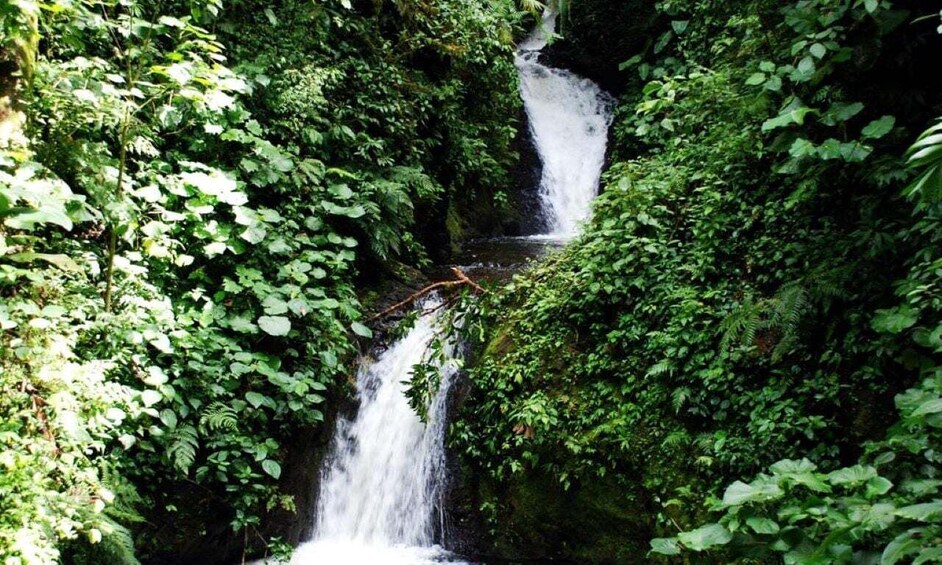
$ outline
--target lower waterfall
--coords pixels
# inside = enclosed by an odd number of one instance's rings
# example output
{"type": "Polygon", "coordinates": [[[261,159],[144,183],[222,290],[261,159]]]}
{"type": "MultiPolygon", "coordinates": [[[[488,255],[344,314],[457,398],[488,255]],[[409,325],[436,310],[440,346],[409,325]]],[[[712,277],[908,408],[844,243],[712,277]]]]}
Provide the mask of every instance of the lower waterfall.
{"type": "MultiPolygon", "coordinates": [[[[353,563],[413,564],[452,561],[435,543],[445,529],[441,514],[445,469],[444,441],[446,403],[449,389],[459,366],[452,358],[453,347],[446,343],[443,363],[439,364],[440,384],[428,408],[427,423],[423,423],[409,405],[404,392],[415,365],[427,361],[433,341],[440,330],[438,312],[421,316],[409,332],[379,355],[375,362],[363,361],[357,377],[359,408],[355,416],[338,422],[329,458],[326,462],[318,499],[316,522],[312,539],[298,548],[291,563],[301,565],[353,563]]],[[[437,299],[429,299],[420,306],[428,311],[441,306],[437,299]]]]}

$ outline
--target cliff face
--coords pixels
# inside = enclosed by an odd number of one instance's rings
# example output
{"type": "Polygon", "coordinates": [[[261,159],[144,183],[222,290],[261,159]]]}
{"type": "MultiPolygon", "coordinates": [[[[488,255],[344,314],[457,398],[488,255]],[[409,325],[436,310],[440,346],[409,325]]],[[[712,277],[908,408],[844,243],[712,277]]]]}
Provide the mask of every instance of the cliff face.
{"type": "Polygon", "coordinates": [[[544,54],[553,66],[567,68],[598,83],[605,90],[616,95],[622,93],[637,80],[637,71],[619,71],[619,66],[635,54],[640,54],[656,42],[661,31],[658,27],[666,24],[656,10],[654,0],[629,0],[621,2],[613,2],[605,0],[580,0],[571,4],[560,30],[562,38],[544,49],[544,54]]]}

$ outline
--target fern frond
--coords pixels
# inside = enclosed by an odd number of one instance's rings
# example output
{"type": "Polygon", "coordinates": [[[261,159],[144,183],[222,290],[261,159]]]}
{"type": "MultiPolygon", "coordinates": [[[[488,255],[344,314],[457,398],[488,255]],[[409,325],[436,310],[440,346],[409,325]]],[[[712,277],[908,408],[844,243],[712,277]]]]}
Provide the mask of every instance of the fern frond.
{"type": "Polygon", "coordinates": [[[662,447],[669,449],[679,448],[689,443],[691,437],[683,430],[677,430],[670,433],[662,442],[662,447]]]}
{"type": "Polygon", "coordinates": [[[135,554],[135,546],[133,537],[130,531],[125,527],[108,518],[107,525],[109,531],[105,532],[100,543],[99,552],[107,557],[100,562],[118,565],[141,565],[135,554]]]}
{"type": "Polygon", "coordinates": [[[721,322],[720,327],[723,331],[723,335],[721,339],[721,346],[725,349],[730,349],[734,344],[751,343],[755,338],[761,322],[761,305],[754,302],[751,297],[747,297],[739,307],[732,312],[721,322]]]}
{"type": "Polygon", "coordinates": [[[798,345],[799,341],[796,333],[792,333],[783,336],[774,347],[772,351],[771,358],[772,362],[777,362],[784,358],[795,347],[798,345]]]}
{"type": "Polygon", "coordinates": [[[696,438],[696,446],[699,451],[706,452],[712,451],[713,446],[716,440],[713,434],[701,433],[696,438]]]}
{"type": "Polygon", "coordinates": [[[178,427],[174,433],[174,438],[167,451],[167,455],[173,465],[181,472],[186,473],[195,461],[196,453],[198,446],[198,431],[192,426],[187,425],[178,427]]]}
{"type": "Polygon", "coordinates": [[[200,426],[215,431],[221,430],[231,432],[237,430],[238,418],[238,414],[232,407],[227,404],[217,401],[207,406],[200,420],[200,426]]]}
{"type": "Polygon", "coordinates": [[[537,0],[518,0],[519,5],[521,9],[530,13],[535,17],[539,17],[545,8],[545,5],[537,0]]]}
{"type": "Polygon", "coordinates": [[[679,413],[681,409],[691,395],[691,389],[687,387],[680,387],[673,390],[671,394],[672,398],[672,405],[676,413],[679,413]]]}
{"type": "Polygon", "coordinates": [[[670,360],[664,359],[666,360],[662,360],[650,367],[646,373],[646,376],[656,376],[661,375],[667,373],[673,373],[675,367],[670,360]]]}

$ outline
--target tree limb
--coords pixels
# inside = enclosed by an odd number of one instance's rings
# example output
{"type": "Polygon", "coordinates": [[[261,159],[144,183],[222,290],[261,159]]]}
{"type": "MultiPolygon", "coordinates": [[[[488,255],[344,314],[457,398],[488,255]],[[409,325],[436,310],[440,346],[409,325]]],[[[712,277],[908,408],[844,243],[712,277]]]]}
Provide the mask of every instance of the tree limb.
{"type": "Polygon", "coordinates": [[[430,293],[436,290],[443,289],[448,289],[460,286],[469,286],[477,293],[483,293],[487,291],[469,278],[457,267],[452,267],[452,271],[458,280],[436,282],[425,287],[412,294],[405,299],[393,305],[374,315],[370,320],[376,320],[411,304],[430,293]]]}

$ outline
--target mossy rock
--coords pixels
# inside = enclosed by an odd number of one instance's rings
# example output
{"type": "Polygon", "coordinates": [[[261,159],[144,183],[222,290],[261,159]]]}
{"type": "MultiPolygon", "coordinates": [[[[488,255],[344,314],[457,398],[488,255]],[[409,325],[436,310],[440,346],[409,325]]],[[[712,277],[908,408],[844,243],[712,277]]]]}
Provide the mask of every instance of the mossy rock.
{"type": "Polygon", "coordinates": [[[623,91],[629,80],[637,76],[636,70],[620,72],[618,66],[632,56],[640,53],[655,40],[667,24],[659,19],[655,0],[629,0],[618,2],[607,0],[582,0],[569,3],[568,15],[563,20],[561,32],[563,39],[556,42],[543,51],[553,65],[568,68],[599,83],[604,89],[615,93],[623,91]]]}
{"type": "Polygon", "coordinates": [[[545,476],[527,476],[507,484],[482,486],[483,497],[501,501],[496,515],[497,523],[489,540],[490,553],[499,559],[531,561],[556,560],[567,562],[599,564],[618,563],[647,563],[648,542],[652,528],[649,509],[643,508],[615,478],[595,478],[565,490],[557,481],[545,476]]]}

